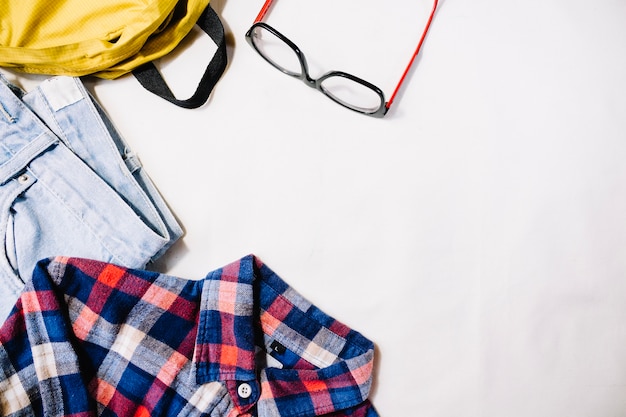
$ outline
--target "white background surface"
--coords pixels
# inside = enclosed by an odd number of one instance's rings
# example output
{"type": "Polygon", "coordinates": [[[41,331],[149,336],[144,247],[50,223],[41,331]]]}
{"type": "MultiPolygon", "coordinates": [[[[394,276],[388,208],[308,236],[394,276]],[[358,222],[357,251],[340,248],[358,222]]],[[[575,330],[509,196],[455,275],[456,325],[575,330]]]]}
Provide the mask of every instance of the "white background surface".
{"type": "MultiPolygon", "coordinates": [[[[180,109],[146,92],[131,76],[112,81],[84,80],[141,160],[186,230],[187,234],[157,266],[158,270],[193,279],[252,252],[319,307],[374,340],[379,349],[372,400],[382,416],[446,417],[614,417],[626,414],[626,3],[621,0],[442,1],[424,48],[394,106],[385,119],[372,119],[340,108],[317,92],[269,67],[243,39],[263,1],[214,0],[212,4],[225,23],[229,46],[229,66],[208,104],[197,110],[180,109]]],[[[371,81],[390,95],[418,39],[432,4],[429,0],[383,2],[368,0],[278,0],[266,20],[297,43],[308,57],[313,77],[332,69],[348,71],[371,81]]],[[[212,52],[209,39],[197,33],[162,65],[168,80],[182,97],[189,92],[212,52]]],[[[34,76],[14,75],[24,85],[38,81],[34,76]]]]}

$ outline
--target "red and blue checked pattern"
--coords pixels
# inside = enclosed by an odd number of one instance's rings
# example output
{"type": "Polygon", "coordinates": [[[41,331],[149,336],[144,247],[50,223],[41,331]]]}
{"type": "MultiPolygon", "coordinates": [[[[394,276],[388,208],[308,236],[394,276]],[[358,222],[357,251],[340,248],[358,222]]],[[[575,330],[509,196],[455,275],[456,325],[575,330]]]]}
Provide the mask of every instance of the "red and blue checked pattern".
{"type": "Polygon", "coordinates": [[[251,255],[211,273],[202,281],[186,280],[152,272],[133,270],[92,260],[69,258],[57,258],[40,262],[10,316],[0,330],[0,413],[9,416],[223,416],[300,417],[317,416],[340,417],[378,417],[368,398],[371,383],[374,346],[371,341],[320,311],[289,286],[258,259],[251,255]]]}

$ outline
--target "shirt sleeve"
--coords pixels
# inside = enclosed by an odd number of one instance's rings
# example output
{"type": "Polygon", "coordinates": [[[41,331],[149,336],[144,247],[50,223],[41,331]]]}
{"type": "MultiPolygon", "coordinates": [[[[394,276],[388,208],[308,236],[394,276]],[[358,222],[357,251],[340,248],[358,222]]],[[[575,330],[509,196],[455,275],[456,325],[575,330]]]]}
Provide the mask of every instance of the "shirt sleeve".
{"type": "Polygon", "coordinates": [[[79,371],[79,360],[73,345],[72,327],[69,321],[67,308],[64,295],[51,275],[49,268],[55,268],[51,260],[42,261],[36,266],[32,278],[25,286],[9,317],[0,330],[0,362],[2,369],[0,376],[0,410],[2,415],[23,416],[64,416],[88,411],[89,407],[88,393],[79,371]]]}

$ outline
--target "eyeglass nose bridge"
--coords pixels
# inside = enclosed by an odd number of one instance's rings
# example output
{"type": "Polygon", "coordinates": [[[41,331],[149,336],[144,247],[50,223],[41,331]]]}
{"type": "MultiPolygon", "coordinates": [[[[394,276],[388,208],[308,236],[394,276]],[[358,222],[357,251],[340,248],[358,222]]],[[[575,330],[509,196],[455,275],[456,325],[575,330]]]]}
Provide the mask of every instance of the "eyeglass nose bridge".
{"type": "Polygon", "coordinates": [[[297,45],[296,45],[288,39],[284,38],[285,43],[291,48],[296,55],[299,61],[301,68],[301,72],[298,78],[304,82],[308,87],[321,91],[322,91],[321,84],[322,79],[323,81],[324,76],[317,79],[312,78],[309,72],[308,64],[306,58],[304,54],[297,45]]]}
{"type": "Polygon", "coordinates": [[[304,73],[303,76],[303,80],[307,86],[308,86],[314,89],[320,89],[318,80],[313,79],[307,74],[309,73],[304,73]]]}
{"type": "Polygon", "coordinates": [[[318,81],[310,76],[309,71],[308,64],[305,56],[295,44],[290,45],[292,49],[296,55],[300,63],[301,68],[301,72],[298,78],[304,82],[308,86],[315,89],[318,89],[318,81]]]}

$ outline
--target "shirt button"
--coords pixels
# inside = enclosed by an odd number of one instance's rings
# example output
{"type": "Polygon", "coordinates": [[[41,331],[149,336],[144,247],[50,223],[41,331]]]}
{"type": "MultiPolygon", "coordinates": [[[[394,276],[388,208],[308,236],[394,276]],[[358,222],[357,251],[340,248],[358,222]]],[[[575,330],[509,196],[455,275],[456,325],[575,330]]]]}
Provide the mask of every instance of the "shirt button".
{"type": "Polygon", "coordinates": [[[24,184],[28,182],[29,180],[29,176],[27,174],[23,174],[18,177],[18,181],[20,184],[24,184]]]}
{"type": "Polygon", "coordinates": [[[246,399],[250,397],[252,393],[252,389],[250,385],[247,383],[243,383],[239,385],[237,390],[238,394],[241,398],[246,399]]]}

